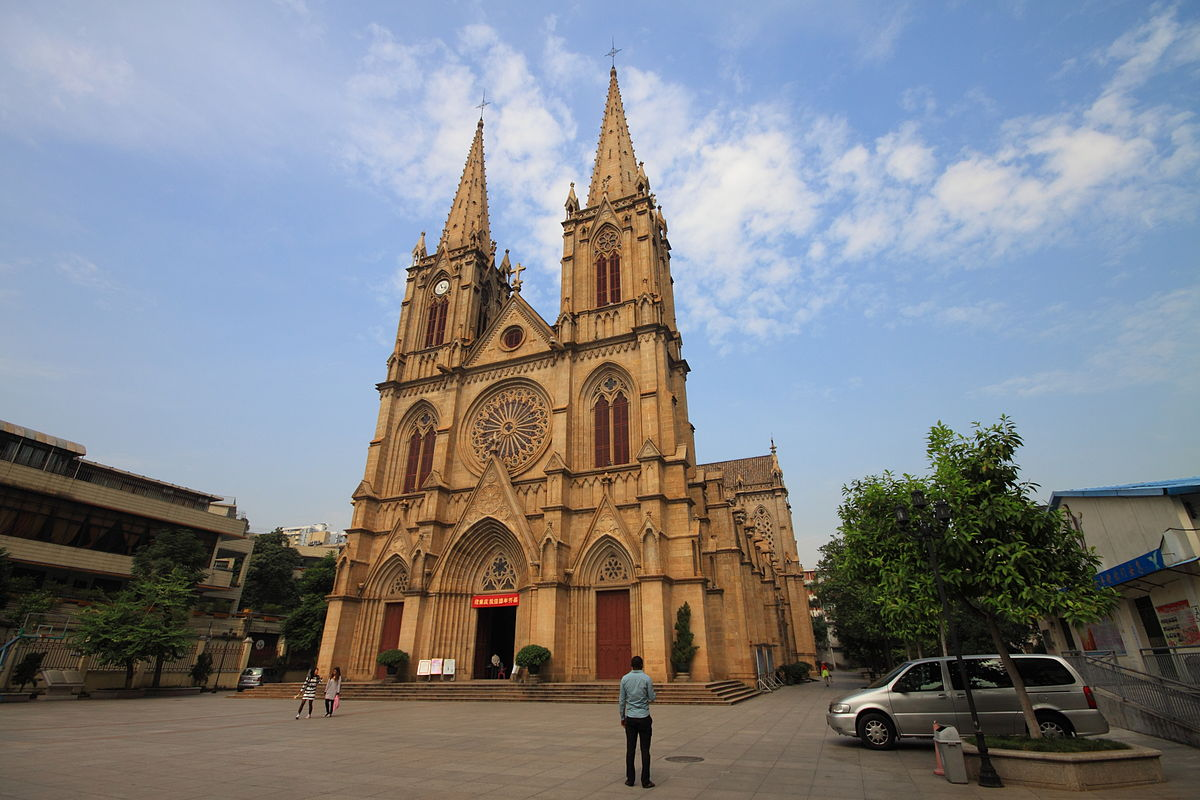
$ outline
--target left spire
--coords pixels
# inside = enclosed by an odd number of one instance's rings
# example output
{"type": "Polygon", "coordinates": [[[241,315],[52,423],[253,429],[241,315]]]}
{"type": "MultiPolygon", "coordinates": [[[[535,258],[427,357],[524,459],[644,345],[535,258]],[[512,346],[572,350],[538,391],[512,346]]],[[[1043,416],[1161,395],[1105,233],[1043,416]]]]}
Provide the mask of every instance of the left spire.
{"type": "Polygon", "coordinates": [[[483,132],[484,124],[482,117],[477,124],[476,131],[450,212],[439,243],[439,250],[445,250],[473,246],[485,253],[491,253],[491,243],[483,144],[483,132]]]}

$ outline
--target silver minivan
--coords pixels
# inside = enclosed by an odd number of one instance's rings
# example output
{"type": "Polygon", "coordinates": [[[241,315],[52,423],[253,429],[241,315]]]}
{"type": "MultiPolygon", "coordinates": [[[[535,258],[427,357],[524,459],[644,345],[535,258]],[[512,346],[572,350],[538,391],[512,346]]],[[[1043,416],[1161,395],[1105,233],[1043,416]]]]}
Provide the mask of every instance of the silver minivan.
{"type": "MultiPolygon", "coordinates": [[[[937,657],[906,662],[865,688],[831,702],[827,715],[828,725],[839,734],[860,738],[871,749],[890,749],[900,737],[932,737],[934,723],[955,726],[964,737],[974,732],[965,694],[954,657],[937,657]]],[[[1069,663],[1055,655],[1012,655],[1025,684],[1043,735],[1098,735],[1109,731],[1109,725],[1098,708],[1091,690],[1069,663]]],[[[1015,690],[998,655],[972,655],[963,657],[983,733],[997,735],[1024,735],[1027,729],[1015,690]]]]}

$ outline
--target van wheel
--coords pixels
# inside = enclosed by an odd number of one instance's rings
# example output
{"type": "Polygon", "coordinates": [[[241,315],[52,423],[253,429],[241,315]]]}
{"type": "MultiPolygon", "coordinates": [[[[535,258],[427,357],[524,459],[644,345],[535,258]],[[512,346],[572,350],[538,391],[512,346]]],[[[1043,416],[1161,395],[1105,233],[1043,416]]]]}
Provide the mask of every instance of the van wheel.
{"type": "Polygon", "coordinates": [[[1036,715],[1042,736],[1046,738],[1060,738],[1073,737],[1075,733],[1073,726],[1064,716],[1051,712],[1038,712],[1036,715]]]}
{"type": "Polygon", "coordinates": [[[892,723],[886,715],[879,713],[873,712],[864,715],[859,719],[857,727],[858,734],[864,745],[870,749],[879,750],[894,749],[896,742],[896,733],[892,723]]]}

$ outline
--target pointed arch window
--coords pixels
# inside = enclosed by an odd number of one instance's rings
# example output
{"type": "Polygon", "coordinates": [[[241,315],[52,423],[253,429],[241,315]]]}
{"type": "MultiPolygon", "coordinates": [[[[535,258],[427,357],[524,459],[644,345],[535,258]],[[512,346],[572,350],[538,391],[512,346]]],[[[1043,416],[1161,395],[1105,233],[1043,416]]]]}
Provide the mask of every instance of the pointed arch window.
{"type": "Polygon", "coordinates": [[[763,505],[756,509],[754,516],[754,525],[756,530],[766,541],[773,551],[775,546],[772,518],[763,505]]]}
{"type": "Polygon", "coordinates": [[[443,344],[445,340],[445,331],[448,308],[448,298],[444,297],[439,298],[435,297],[428,306],[426,321],[425,347],[431,347],[443,344]]]}
{"type": "Polygon", "coordinates": [[[600,383],[593,405],[594,467],[602,467],[629,463],[629,416],[628,387],[614,376],[609,376],[600,383]]]}
{"type": "Polygon", "coordinates": [[[602,306],[619,303],[622,297],[619,245],[619,237],[615,229],[607,227],[596,238],[596,250],[598,254],[595,263],[596,291],[596,306],[602,306]]]}
{"type": "Polygon", "coordinates": [[[425,413],[417,420],[408,438],[408,447],[403,484],[403,493],[418,491],[424,484],[432,470],[433,458],[436,441],[436,434],[434,420],[431,414],[425,413]]]}

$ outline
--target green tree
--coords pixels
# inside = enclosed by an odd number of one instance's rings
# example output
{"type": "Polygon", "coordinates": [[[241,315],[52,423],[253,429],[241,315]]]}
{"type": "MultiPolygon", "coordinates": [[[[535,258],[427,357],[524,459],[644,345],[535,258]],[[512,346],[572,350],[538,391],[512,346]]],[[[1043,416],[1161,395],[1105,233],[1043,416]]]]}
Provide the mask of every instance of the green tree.
{"type": "Polygon", "coordinates": [[[105,663],[120,664],[126,668],[125,688],[132,688],[134,669],[138,662],[161,658],[172,659],[181,657],[194,643],[194,637],[187,624],[192,588],[188,575],[181,571],[174,571],[158,578],[134,581],[110,602],[85,609],[77,618],[77,627],[71,637],[72,645],[83,654],[98,655],[105,663]]]}
{"type": "Polygon", "coordinates": [[[284,621],[282,630],[290,648],[302,652],[315,652],[320,644],[327,613],[327,604],[325,597],[332,591],[336,574],[336,558],[329,552],[321,561],[304,571],[297,582],[300,593],[300,603],[284,621]]]}
{"type": "Polygon", "coordinates": [[[285,613],[299,605],[299,594],[294,572],[301,564],[301,558],[298,552],[290,546],[286,536],[277,529],[270,533],[256,535],[245,585],[242,594],[242,606],[263,612],[285,613]]]}
{"type": "Polygon", "coordinates": [[[31,684],[36,688],[38,678],[37,677],[46,654],[45,652],[28,652],[14,667],[11,679],[18,687],[18,691],[23,691],[26,685],[31,684]]]}
{"type": "Polygon", "coordinates": [[[0,547],[0,609],[3,609],[7,602],[11,585],[12,573],[12,566],[8,552],[5,548],[0,547]]]}
{"type": "Polygon", "coordinates": [[[896,506],[904,506],[913,516],[912,490],[922,490],[931,502],[945,501],[951,516],[950,525],[933,525],[934,544],[948,597],[987,631],[1017,690],[1031,736],[1040,736],[1038,723],[1009,649],[1007,630],[1026,630],[1041,618],[1059,616],[1073,623],[1096,621],[1111,612],[1117,600],[1116,592],[1095,586],[1094,578],[1099,559],[1072,529],[1062,512],[1041,506],[1030,497],[1035,485],[1021,481],[1014,456],[1022,441],[1010,419],[1004,417],[990,427],[976,423],[970,436],[959,435],[940,422],[930,430],[927,449],[932,475],[927,479],[885,474],[856,481],[845,489],[846,500],[840,509],[844,546],[836,565],[850,575],[866,578],[881,619],[891,628],[910,641],[936,632],[941,610],[924,541],[896,521],[896,506]]]}
{"type": "Polygon", "coordinates": [[[143,579],[159,577],[176,570],[182,570],[195,586],[205,577],[211,553],[193,532],[185,529],[168,529],[158,532],[150,542],[139,549],[134,555],[132,573],[135,578],[143,579]]]}
{"type": "Polygon", "coordinates": [[[674,626],[675,634],[671,652],[671,661],[676,673],[685,673],[689,672],[691,661],[699,648],[693,644],[694,636],[690,628],[691,613],[689,604],[685,602],[677,611],[677,618],[674,626]]]}
{"type": "MultiPolygon", "coordinates": [[[[199,601],[199,595],[196,588],[200,581],[205,577],[211,554],[195,534],[188,530],[176,528],[159,531],[154,538],[135,553],[132,566],[132,574],[135,580],[152,581],[173,574],[189,582],[190,594],[188,609],[194,608],[199,601]]],[[[152,687],[158,688],[167,654],[161,652],[155,659],[152,687]]]]}

